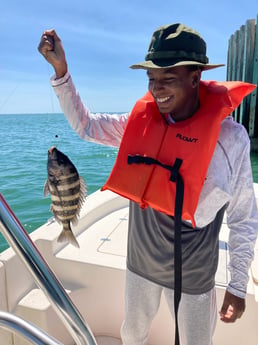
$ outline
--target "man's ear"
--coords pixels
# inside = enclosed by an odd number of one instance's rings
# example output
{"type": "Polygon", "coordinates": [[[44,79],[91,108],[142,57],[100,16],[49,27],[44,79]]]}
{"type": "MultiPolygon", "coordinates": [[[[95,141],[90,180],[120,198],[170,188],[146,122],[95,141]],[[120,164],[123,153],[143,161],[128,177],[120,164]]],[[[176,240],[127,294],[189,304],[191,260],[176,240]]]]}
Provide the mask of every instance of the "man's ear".
{"type": "Polygon", "coordinates": [[[201,70],[199,69],[195,71],[193,71],[192,78],[192,84],[193,88],[195,88],[199,86],[199,84],[201,77],[201,70]]]}

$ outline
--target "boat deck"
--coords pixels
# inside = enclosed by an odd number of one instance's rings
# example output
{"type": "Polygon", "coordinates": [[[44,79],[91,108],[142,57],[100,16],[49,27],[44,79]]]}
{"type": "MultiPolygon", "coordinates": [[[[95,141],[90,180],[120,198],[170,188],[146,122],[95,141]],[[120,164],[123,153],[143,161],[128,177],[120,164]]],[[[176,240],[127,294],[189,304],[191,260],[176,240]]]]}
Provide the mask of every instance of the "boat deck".
{"type": "MultiPolygon", "coordinates": [[[[56,239],[61,231],[60,225],[52,220],[30,235],[36,246],[65,288],[70,297],[86,321],[96,338],[98,345],[121,345],[120,334],[120,329],[124,316],[124,297],[128,215],[129,209],[127,200],[107,191],[103,192],[98,191],[88,197],[83,207],[78,225],[73,229],[80,245],[79,250],[71,245],[57,243],[56,239]]],[[[74,343],[70,335],[56,315],[50,303],[41,290],[38,288],[11,248],[0,255],[0,274],[2,278],[0,289],[1,296],[0,309],[10,311],[23,318],[36,324],[41,328],[66,345],[70,345],[74,343]],[[17,272],[21,274],[17,285],[17,272]]],[[[255,300],[258,285],[250,273],[250,280],[248,285],[247,306],[246,312],[238,322],[232,325],[227,325],[218,321],[214,339],[214,345],[230,344],[239,345],[255,345],[254,339],[258,339],[258,306],[255,300]]],[[[149,341],[149,345],[170,345],[173,338],[174,324],[166,304],[164,296],[162,296],[160,309],[151,327],[149,341]]],[[[216,287],[218,308],[220,308],[226,287],[230,278],[227,268],[228,262],[228,228],[224,222],[220,233],[219,252],[219,264],[216,276],[216,287]]],[[[10,336],[0,330],[0,344],[25,345],[30,344],[16,335],[10,336]]],[[[258,246],[256,252],[256,266],[258,262],[258,246]]]]}

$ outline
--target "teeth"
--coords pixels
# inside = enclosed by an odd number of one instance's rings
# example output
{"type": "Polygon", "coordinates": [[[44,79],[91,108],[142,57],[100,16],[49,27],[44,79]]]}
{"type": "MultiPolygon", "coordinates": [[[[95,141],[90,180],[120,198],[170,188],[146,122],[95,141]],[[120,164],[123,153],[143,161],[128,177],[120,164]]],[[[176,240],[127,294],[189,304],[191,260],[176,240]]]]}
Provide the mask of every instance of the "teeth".
{"type": "Polygon", "coordinates": [[[165,97],[163,98],[157,98],[157,102],[161,103],[165,102],[171,98],[169,97],[165,97]]]}

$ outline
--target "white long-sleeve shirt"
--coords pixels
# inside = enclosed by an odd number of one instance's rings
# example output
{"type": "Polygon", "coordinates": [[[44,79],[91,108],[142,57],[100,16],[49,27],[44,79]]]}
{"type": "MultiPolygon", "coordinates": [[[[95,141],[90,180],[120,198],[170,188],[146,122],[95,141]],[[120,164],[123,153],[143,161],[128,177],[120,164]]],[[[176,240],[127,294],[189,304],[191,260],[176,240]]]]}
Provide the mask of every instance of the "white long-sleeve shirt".
{"type": "MultiPolygon", "coordinates": [[[[228,117],[222,122],[220,135],[208,170],[207,177],[200,196],[195,216],[196,225],[201,228],[212,222],[218,212],[224,205],[228,205],[226,210],[227,224],[230,230],[229,241],[230,264],[231,280],[228,287],[228,291],[241,298],[245,297],[248,280],[248,272],[253,256],[253,251],[258,229],[258,215],[253,186],[253,180],[250,159],[250,143],[248,135],[244,127],[233,121],[232,117],[228,117]]],[[[62,110],[71,126],[82,139],[101,144],[118,147],[120,143],[127,121],[129,113],[120,115],[98,114],[91,114],[88,108],[84,106],[76,90],[69,72],[63,78],[55,80],[55,76],[50,79],[59,100],[62,110]]]]}

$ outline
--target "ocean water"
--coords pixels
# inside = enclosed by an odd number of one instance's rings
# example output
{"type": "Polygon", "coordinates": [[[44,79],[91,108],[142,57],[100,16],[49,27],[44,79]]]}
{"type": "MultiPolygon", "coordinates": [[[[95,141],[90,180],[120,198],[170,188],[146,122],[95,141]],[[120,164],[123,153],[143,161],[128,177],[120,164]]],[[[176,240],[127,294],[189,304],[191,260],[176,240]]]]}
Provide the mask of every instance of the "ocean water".
{"type": "MultiPolygon", "coordinates": [[[[33,231],[53,216],[50,210],[51,201],[50,196],[44,198],[43,194],[43,190],[47,175],[47,156],[48,148],[54,145],[69,157],[76,167],[79,173],[84,179],[87,185],[88,195],[100,188],[104,183],[110,172],[115,160],[118,149],[87,142],[79,138],[77,134],[71,129],[63,114],[31,114],[29,115],[0,115],[0,141],[1,145],[0,156],[0,191],[28,233],[33,231]]],[[[9,246],[0,233],[0,252],[9,246]]]]}
{"type": "MultiPolygon", "coordinates": [[[[88,194],[91,194],[102,186],[106,180],[113,166],[117,153],[118,149],[87,142],[79,138],[75,132],[71,129],[63,114],[38,114],[20,115],[4,115],[0,116],[0,141],[1,145],[0,156],[0,191],[28,233],[34,230],[46,222],[52,215],[49,209],[51,202],[50,196],[44,198],[43,194],[43,190],[47,175],[46,165],[48,148],[55,145],[70,158],[75,165],[79,173],[84,179],[88,188],[88,194]]],[[[252,165],[255,182],[258,182],[258,154],[253,153],[251,156],[252,165]]],[[[0,233],[0,252],[7,248],[8,244],[0,233]]]]}

